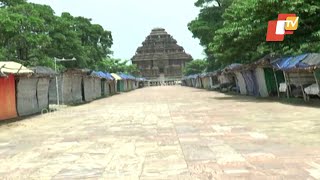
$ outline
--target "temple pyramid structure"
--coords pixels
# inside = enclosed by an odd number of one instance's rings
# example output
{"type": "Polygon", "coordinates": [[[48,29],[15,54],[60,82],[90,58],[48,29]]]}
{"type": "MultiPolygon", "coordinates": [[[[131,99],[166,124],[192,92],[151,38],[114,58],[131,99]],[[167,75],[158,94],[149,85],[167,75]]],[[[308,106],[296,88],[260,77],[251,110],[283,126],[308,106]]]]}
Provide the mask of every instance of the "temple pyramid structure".
{"type": "Polygon", "coordinates": [[[182,71],[185,66],[187,62],[192,61],[192,56],[186,53],[183,47],[179,46],[176,40],[162,28],[156,28],[152,30],[151,34],[147,36],[141,47],[138,47],[135,55],[131,59],[133,64],[136,64],[141,71],[143,77],[145,77],[150,80],[163,79],[178,79],[182,77],[182,71]]]}

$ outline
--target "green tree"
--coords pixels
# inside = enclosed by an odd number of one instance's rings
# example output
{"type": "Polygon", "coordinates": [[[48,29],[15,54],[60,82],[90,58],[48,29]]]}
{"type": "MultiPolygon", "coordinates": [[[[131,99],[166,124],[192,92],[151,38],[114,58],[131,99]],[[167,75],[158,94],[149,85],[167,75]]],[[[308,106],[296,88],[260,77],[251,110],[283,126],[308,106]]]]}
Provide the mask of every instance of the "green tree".
{"type": "Polygon", "coordinates": [[[53,57],[63,58],[70,58],[75,57],[78,61],[62,63],[64,67],[75,68],[88,68],[95,69],[97,65],[112,53],[110,49],[113,42],[111,32],[106,30],[100,25],[91,23],[91,19],[80,17],[74,17],[68,13],[64,13],[60,16],[55,16],[53,11],[50,6],[28,3],[24,0],[0,0],[0,56],[1,60],[12,60],[17,61],[25,65],[30,66],[40,65],[53,66],[53,57]]]}
{"type": "Polygon", "coordinates": [[[125,73],[131,74],[137,76],[139,76],[141,72],[140,71],[136,64],[129,64],[131,65],[127,65],[125,69],[125,73]]]}
{"type": "Polygon", "coordinates": [[[41,5],[30,3],[22,3],[2,9],[0,9],[0,26],[2,27],[0,30],[0,39],[1,47],[5,49],[4,55],[5,59],[12,60],[19,60],[26,61],[24,64],[28,65],[33,63],[29,61],[36,60],[42,59],[44,55],[42,50],[47,47],[50,43],[50,38],[47,33],[50,29],[54,18],[53,11],[49,6],[41,5]]]}
{"type": "Polygon", "coordinates": [[[200,12],[197,18],[188,24],[188,29],[193,33],[193,37],[199,39],[201,44],[204,48],[207,57],[208,65],[208,71],[213,70],[218,68],[222,65],[217,62],[215,58],[214,53],[209,47],[209,46],[216,34],[217,30],[223,27],[223,20],[222,16],[226,8],[229,7],[233,0],[198,0],[194,5],[200,8],[200,12]]]}
{"type": "MultiPolygon", "coordinates": [[[[189,23],[189,28],[195,37],[199,38],[206,49],[209,63],[209,69],[216,69],[235,62],[242,63],[249,63],[267,54],[271,53],[279,55],[293,55],[310,52],[319,52],[320,48],[320,24],[318,23],[320,10],[320,1],[306,0],[287,1],[277,0],[232,0],[227,2],[221,12],[213,15],[218,21],[208,26],[210,21],[213,17],[204,18],[203,12],[205,8],[219,7],[219,3],[224,1],[203,0],[199,0],[196,5],[202,8],[198,18],[192,22],[193,28],[189,23]],[[279,13],[296,13],[299,17],[299,28],[294,34],[286,36],[284,42],[266,42],[267,25],[269,20],[276,20],[279,13]]],[[[208,11],[211,13],[217,12],[215,8],[208,11]]]]}
{"type": "Polygon", "coordinates": [[[208,62],[204,60],[194,60],[186,64],[186,66],[183,71],[184,75],[189,75],[202,73],[206,71],[208,64],[208,62]]]}
{"type": "Polygon", "coordinates": [[[320,1],[299,0],[295,1],[266,0],[235,0],[233,4],[227,9],[223,15],[224,21],[224,26],[217,31],[217,34],[210,45],[210,49],[214,52],[217,58],[221,63],[226,64],[234,62],[249,63],[266,54],[273,53],[280,55],[293,55],[308,52],[319,52],[319,33],[320,27],[318,23],[316,23],[320,12],[320,1]],[[288,12],[296,13],[300,18],[300,26],[294,35],[286,36],[284,42],[266,42],[266,34],[268,21],[277,19],[278,13],[286,13],[288,12]]]}
{"type": "Polygon", "coordinates": [[[83,17],[74,17],[68,13],[62,13],[61,17],[57,17],[54,26],[53,30],[49,33],[52,40],[51,47],[47,49],[47,53],[52,57],[63,57],[70,58],[74,57],[78,60],[76,62],[72,62],[66,63],[66,67],[88,68],[95,69],[98,63],[107,57],[111,53],[110,48],[112,44],[112,39],[111,32],[104,30],[102,26],[95,24],[91,24],[91,20],[83,17]]]}
{"type": "Polygon", "coordinates": [[[97,69],[101,71],[106,71],[112,73],[118,73],[120,72],[129,74],[136,75],[136,76],[140,74],[140,71],[136,65],[128,64],[128,60],[124,60],[111,58],[105,58],[105,59],[99,62],[96,68],[97,69]]]}
{"type": "Polygon", "coordinates": [[[14,6],[15,5],[26,3],[26,0],[0,0],[0,7],[14,6]]]}

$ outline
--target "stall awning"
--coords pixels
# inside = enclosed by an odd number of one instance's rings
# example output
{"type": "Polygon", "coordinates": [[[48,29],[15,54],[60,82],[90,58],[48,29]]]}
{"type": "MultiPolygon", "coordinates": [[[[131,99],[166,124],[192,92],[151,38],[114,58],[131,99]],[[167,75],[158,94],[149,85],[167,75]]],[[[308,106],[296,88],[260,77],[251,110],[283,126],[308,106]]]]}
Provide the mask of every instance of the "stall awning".
{"type": "Polygon", "coordinates": [[[97,71],[94,71],[90,74],[93,76],[94,76],[105,79],[109,80],[113,80],[113,76],[112,78],[111,74],[100,71],[96,72],[97,71]]]}
{"type": "Polygon", "coordinates": [[[119,75],[122,79],[129,80],[134,80],[137,79],[133,76],[129,74],[121,73],[119,75]]]}
{"type": "Polygon", "coordinates": [[[0,74],[22,74],[33,73],[33,71],[27,68],[21,64],[11,61],[7,61],[9,62],[0,62],[0,72],[1,72],[0,74]]]}
{"type": "Polygon", "coordinates": [[[34,73],[35,74],[39,76],[55,76],[59,74],[52,69],[48,67],[41,66],[37,66],[35,67],[30,67],[30,71],[31,69],[34,73]]]}
{"type": "Polygon", "coordinates": [[[122,78],[118,75],[114,73],[111,73],[112,77],[116,80],[122,80],[122,78]]]}
{"type": "Polygon", "coordinates": [[[288,57],[282,58],[278,60],[277,61],[272,63],[275,68],[280,69],[285,71],[287,70],[291,70],[297,68],[297,65],[302,61],[309,55],[307,54],[303,54],[301,55],[292,57],[288,57]]]}
{"type": "Polygon", "coordinates": [[[318,53],[310,53],[306,58],[297,65],[298,68],[304,69],[308,69],[319,68],[320,64],[320,54],[318,53]]]}

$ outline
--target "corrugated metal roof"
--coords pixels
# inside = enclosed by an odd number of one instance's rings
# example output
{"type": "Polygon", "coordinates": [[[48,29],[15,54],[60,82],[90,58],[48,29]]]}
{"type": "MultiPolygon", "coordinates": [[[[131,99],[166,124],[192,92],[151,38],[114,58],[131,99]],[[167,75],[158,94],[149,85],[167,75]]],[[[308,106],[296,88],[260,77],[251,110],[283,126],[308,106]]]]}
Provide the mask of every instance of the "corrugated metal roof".
{"type": "Polygon", "coordinates": [[[310,53],[305,59],[298,64],[298,67],[303,67],[316,66],[320,65],[320,54],[318,53],[310,53]]]}
{"type": "Polygon", "coordinates": [[[88,69],[83,69],[73,68],[69,68],[67,69],[62,73],[74,74],[89,75],[92,73],[92,70],[88,69]]]}
{"type": "Polygon", "coordinates": [[[29,68],[33,71],[34,71],[35,74],[44,75],[49,75],[47,76],[56,75],[58,74],[52,69],[48,67],[38,66],[34,67],[29,68]]]}
{"type": "Polygon", "coordinates": [[[33,73],[33,71],[27,68],[21,64],[16,62],[11,61],[7,61],[5,62],[0,62],[0,72],[3,74],[22,74],[33,73]]]}

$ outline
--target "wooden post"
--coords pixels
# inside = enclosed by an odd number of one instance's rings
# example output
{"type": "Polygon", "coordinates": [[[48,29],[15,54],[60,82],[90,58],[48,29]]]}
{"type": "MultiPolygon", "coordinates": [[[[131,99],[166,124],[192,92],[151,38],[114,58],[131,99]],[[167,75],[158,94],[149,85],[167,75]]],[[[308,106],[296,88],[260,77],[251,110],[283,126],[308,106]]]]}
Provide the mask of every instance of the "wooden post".
{"type": "Polygon", "coordinates": [[[318,91],[318,96],[320,96],[320,87],[319,80],[317,78],[316,74],[316,70],[314,70],[313,73],[314,77],[316,81],[316,83],[318,87],[319,93],[318,91]]]}
{"type": "Polygon", "coordinates": [[[289,94],[289,90],[288,81],[286,75],[286,74],[283,70],[283,74],[285,79],[285,83],[287,87],[286,88],[287,98],[290,98],[289,94]]]}
{"type": "Polygon", "coordinates": [[[275,80],[276,86],[278,97],[279,98],[280,98],[279,85],[276,74],[274,68],[272,68],[273,70],[273,72],[275,80]]]}
{"type": "Polygon", "coordinates": [[[304,101],[307,101],[307,97],[304,91],[303,86],[301,81],[302,81],[300,74],[300,71],[298,71],[298,76],[299,80],[300,84],[299,82],[303,95],[304,101]]]}
{"type": "Polygon", "coordinates": [[[61,87],[61,102],[60,103],[64,104],[64,95],[63,97],[64,93],[64,83],[65,79],[64,74],[62,74],[61,87]]]}
{"type": "Polygon", "coordinates": [[[289,98],[292,94],[292,89],[290,85],[291,83],[289,76],[289,73],[286,73],[287,78],[288,82],[289,92],[289,98]]]}

